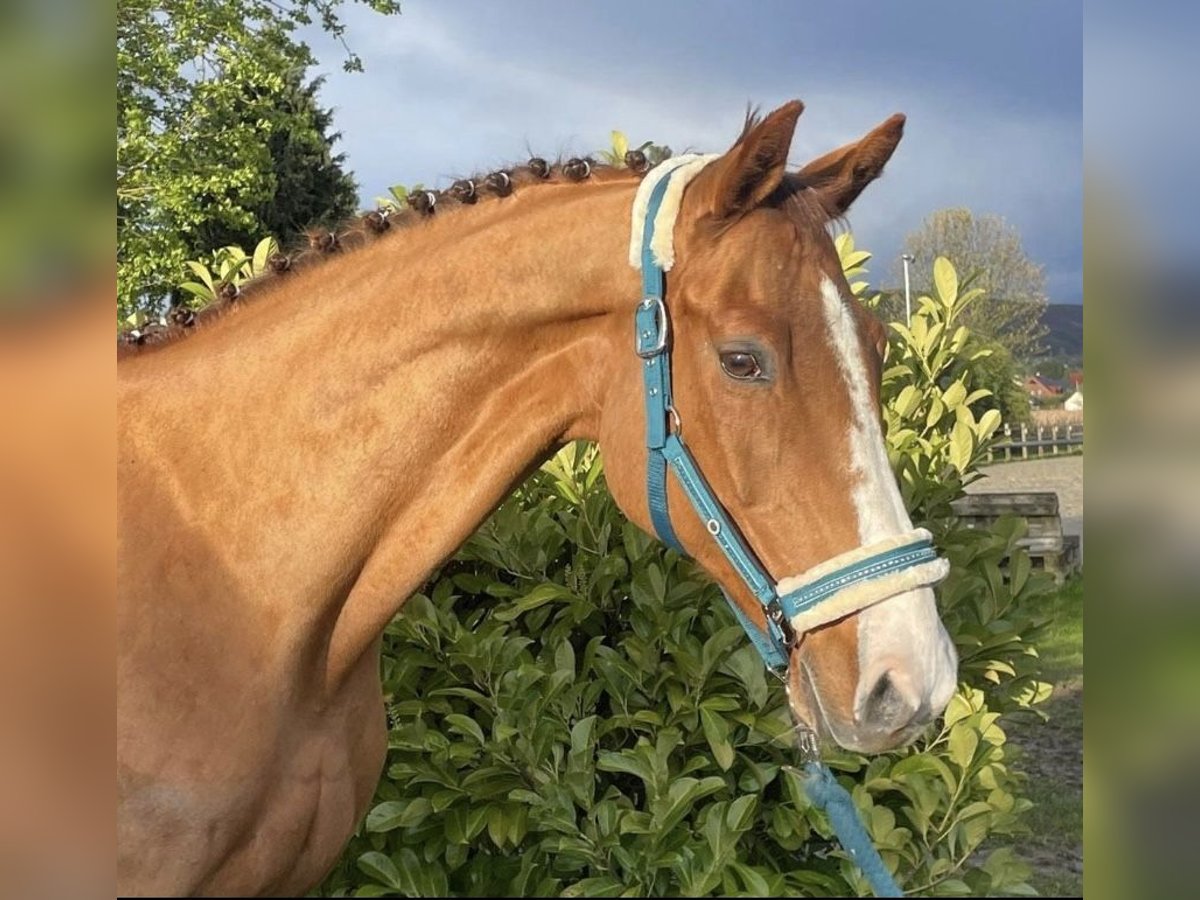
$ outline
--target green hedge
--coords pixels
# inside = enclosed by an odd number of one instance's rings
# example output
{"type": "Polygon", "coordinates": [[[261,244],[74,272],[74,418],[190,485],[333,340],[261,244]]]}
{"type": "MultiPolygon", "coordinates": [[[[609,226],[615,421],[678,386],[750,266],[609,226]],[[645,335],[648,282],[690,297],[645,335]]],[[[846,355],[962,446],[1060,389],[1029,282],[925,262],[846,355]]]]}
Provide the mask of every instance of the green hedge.
{"type": "MultiPolygon", "coordinates": [[[[604,487],[603,462],[594,447],[573,444],[557,454],[496,512],[390,625],[384,636],[383,673],[390,728],[386,771],[366,821],[321,889],[326,894],[644,896],[865,894],[869,889],[784,766],[797,761],[783,686],[766,672],[713,583],[693,565],[626,522],[604,487]]],[[[827,761],[854,796],[874,841],[906,891],[935,894],[1029,893],[1027,868],[1008,848],[977,853],[985,838],[1018,833],[1029,801],[1021,796],[1023,778],[1008,768],[1004,715],[1025,713],[1048,692],[1035,676],[1036,598],[1049,587],[1014,546],[1020,523],[1005,520],[991,533],[966,530],[950,519],[948,506],[981,458],[996,424],[987,414],[976,421],[965,332],[955,319],[974,294],[959,296],[952,266],[937,264],[937,297],[923,298],[910,329],[894,327],[884,388],[890,451],[915,520],[932,528],[953,569],[938,591],[944,618],[962,657],[960,689],[942,721],[911,747],[874,758],[836,751],[827,761]],[[1012,553],[1011,579],[1001,575],[1000,559],[1012,553]]],[[[858,275],[867,257],[846,235],[838,243],[848,275],[858,275]]]]}

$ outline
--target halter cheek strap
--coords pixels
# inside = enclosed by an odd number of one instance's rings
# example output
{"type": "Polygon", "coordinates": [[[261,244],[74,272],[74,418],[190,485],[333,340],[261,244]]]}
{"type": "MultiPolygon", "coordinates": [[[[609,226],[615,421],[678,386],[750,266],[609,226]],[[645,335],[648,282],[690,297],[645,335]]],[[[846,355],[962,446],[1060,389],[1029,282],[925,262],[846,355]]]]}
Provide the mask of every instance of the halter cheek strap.
{"type": "Polygon", "coordinates": [[[685,156],[672,158],[647,175],[635,199],[631,258],[642,270],[643,298],[635,312],[635,352],[642,361],[647,452],[647,494],[650,516],[655,532],[667,545],[684,552],[672,525],[667,499],[667,470],[672,471],[700,520],[763,610],[766,628],[760,628],[728,594],[724,595],[768,667],[774,670],[786,669],[795,636],[899,593],[942,580],[949,565],[937,557],[929,533],[921,528],[835,557],[803,574],[775,583],[738,531],[706,480],[682,438],[679,417],[672,403],[670,319],[666,301],[664,272],[673,262],[670,233],[685,184],[714,157],[685,156]]]}

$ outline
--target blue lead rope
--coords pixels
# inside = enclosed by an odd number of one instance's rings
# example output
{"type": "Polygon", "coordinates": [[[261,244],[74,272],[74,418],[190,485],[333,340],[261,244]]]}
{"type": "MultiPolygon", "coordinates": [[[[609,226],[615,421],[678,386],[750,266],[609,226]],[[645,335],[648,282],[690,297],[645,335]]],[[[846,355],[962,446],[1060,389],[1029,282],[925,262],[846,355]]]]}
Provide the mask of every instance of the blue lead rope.
{"type": "Polygon", "coordinates": [[[818,760],[809,760],[801,774],[807,795],[815,807],[824,810],[841,845],[864,874],[875,897],[900,897],[904,896],[869,837],[850,795],[837,781],[828,767],[818,760]]]}

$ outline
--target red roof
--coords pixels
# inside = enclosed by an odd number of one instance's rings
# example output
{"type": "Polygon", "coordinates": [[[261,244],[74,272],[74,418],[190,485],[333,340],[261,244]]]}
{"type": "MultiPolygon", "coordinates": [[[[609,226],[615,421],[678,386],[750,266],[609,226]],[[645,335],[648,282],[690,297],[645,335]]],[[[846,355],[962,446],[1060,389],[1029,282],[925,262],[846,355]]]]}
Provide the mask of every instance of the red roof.
{"type": "Polygon", "coordinates": [[[1038,375],[1031,375],[1026,378],[1025,383],[1026,390],[1036,395],[1043,396],[1052,396],[1060,394],[1064,392],[1062,384],[1054,379],[1038,375]]]}

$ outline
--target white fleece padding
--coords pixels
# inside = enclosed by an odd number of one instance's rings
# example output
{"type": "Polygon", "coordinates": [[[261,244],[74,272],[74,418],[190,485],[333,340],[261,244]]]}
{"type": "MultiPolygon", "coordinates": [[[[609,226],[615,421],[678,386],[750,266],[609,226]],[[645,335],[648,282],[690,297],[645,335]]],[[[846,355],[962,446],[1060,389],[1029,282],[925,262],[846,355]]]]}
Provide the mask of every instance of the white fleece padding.
{"type": "Polygon", "coordinates": [[[632,209],[629,262],[636,270],[641,268],[642,245],[645,221],[651,192],[662,179],[673,173],[654,223],[654,231],[651,248],[656,262],[665,271],[670,271],[674,262],[673,229],[680,207],[685,187],[706,165],[719,158],[721,154],[685,154],[664,160],[644,177],[635,196],[632,209]]]}
{"type": "MultiPolygon", "coordinates": [[[[936,559],[876,578],[857,582],[822,600],[813,607],[792,617],[791,624],[796,633],[800,634],[859,611],[887,599],[917,588],[931,586],[941,581],[948,574],[949,564],[945,559],[936,559]]],[[[860,547],[827,560],[801,574],[782,579],[777,585],[777,592],[781,596],[794,591],[860,561],[917,541],[930,539],[930,533],[924,529],[915,529],[909,532],[893,536],[865,547],[860,547]]]]}

